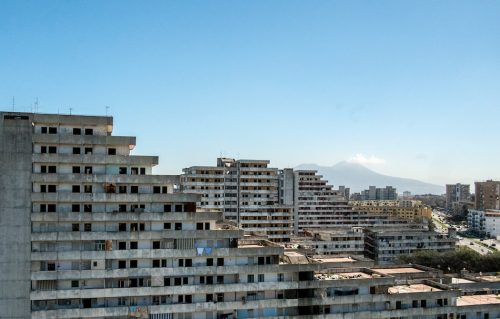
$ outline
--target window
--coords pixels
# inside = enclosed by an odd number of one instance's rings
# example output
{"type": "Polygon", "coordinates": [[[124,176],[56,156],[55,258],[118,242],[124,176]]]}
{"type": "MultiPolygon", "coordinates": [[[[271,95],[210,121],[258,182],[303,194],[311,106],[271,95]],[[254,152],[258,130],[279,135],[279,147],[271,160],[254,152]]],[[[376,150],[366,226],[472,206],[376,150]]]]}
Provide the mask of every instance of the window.
{"type": "Polygon", "coordinates": [[[84,174],[92,174],[92,166],[85,166],[84,172],[86,173],[84,174]]]}
{"type": "Polygon", "coordinates": [[[153,249],[160,249],[160,241],[153,241],[153,249]]]}
{"type": "Polygon", "coordinates": [[[136,241],[131,241],[130,244],[130,248],[131,250],[135,250],[138,249],[138,242],[136,241]]]}
{"type": "Polygon", "coordinates": [[[57,134],[57,127],[49,127],[48,130],[49,134],[57,134]]]}
{"type": "Polygon", "coordinates": [[[72,185],[72,192],[75,193],[80,193],[80,185],[72,185]]]}
{"type": "Polygon", "coordinates": [[[161,187],[159,186],[153,186],[153,193],[160,193],[161,189],[161,187]]]}
{"type": "Polygon", "coordinates": [[[92,185],[84,185],[84,192],[87,193],[92,193],[92,185]]]}
{"type": "Polygon", "coordinates": [[[264,274],[258,274],[258,281],[260,282],[264,282],[264,274]]]}
{"type": "Polygon", "coordinates": [[[152,262],[152,267],[155,268],[159,268],[160,266],[160,260],[156,259],[155,258],[152,262]]]}
{"type": "Polygon", "coordinates": [[[131,170],[131,175],[138,175],[138,171],[139,172],[137,167],[132,167],[131,170]]]}
{"type": "Polygon", "coordinates": [[[55,146],[49,146],[48,151],[48,153],[54,154],[57,153],[57,147],[55,146]]]}
{"type": "Polygon", "coordinates": [[[72,224],[72,231],[79,231],[79,224],[72,224]]]}
{"type": "Polygon", "coordinates": [[[43,153],[47,153],[47,147],[45,146],[41,146],[41,148],[40,153],[45,154],[43,153]]]}
{"type": "Polygon", "coordinates": [[[84,207],[84,212],[92,212],[92,205],[90,204],[85,204],[84,207]]]}
{"type": "Polygon", "coordinates": [[[72,212],[80,212],[80,205],[78,204],[72,204],[72,212]]]}
{"type": "Polygon", "coordinates": [[[138,231],[138,224],[136,223],[131,223],[130,226],[130,231],[138,231]]]}
{"type": "Polygon", "coordinates": [[[49,262],[47,265],[47,270],[50,271],[55,271],[55,269],[56,267],[54,262],[49,262]]]}
{"type": "Polygon", "coordinates": [[[47,134],[48,128],[46,127],[41,127],[41,133],[43,134],[47,134]]]}
{"type": "Polygon", "coordinates": [[[224,293],[217,293],[217,302],[224,302],[224,293]]]}
{"type": "Polygon", "coordinates": [[[217,276],[217,284],[223,284],[224,283],[223,276],[219,276],[221,275],[217,276]]]}
{"type": "Polygon", "coordinates": [[[123,204],[119,204],[119,212],[126,212],[127,210],[127,205],[123,204]]]}
{"type": "Polygon", "coordinates": [[[213,266],[213,258],[207,258],[207,264],[206,262],[207,266],[213,266]]]}
{"type": "Polygon", "coordinates": [[[126,223],[119,223],[119,228],[118,226],[119,231],[126,231],[126,223]]]}
{"type": "Polygon", "coordinates": [[[42,173],[47,173],[47,166],[43,165],[40,167],[41,174],[42,173]]]}
{"type": "Polygon", "coordinates": [[[48,173],[56,173],[56,166],[48,166],[48,173]]]}
{"type": "Polygon", "coordinates": [[[56,191],[56,185],[48,185],[48,192],[51,193],[55,193],[56,191]]]}
{"type": "Polygon", "coordinates": [[[78,147],[73,147],[73,154],[77,155],[80,154],[81,154],[81,149],[78,147]]]}
{"type": "Polygon", "coordinates": [[[179,267],[183,267],[184,265],[184,260],[183,259],[179,259],[178,261],[178,265],[179,267]]]}
{"type": "Polygon", "coordinates": [[[163,228],[166,229],[171,229],[171,223],[164,223],[163,228]]]}
{"type": "Polygon", "coordinates": [[[140,223],[139,225],[139,229],[140,231],[144,231],[145,229],[145,223],[140,223]]]}
{"type": "Polygon", "coordinates": [[[182,206],[184,205],[177,205],[179,204],[175,205],[175,212],[181,212],[183,211],[183,207],[182,206]]]}
{"type": "Polygon", "coordinates": [[[145,168],[141,167],[140,170],[140,174],[142,175],[146,175],[146,172],[145,168]]]}
{"type": "Polygon", "coordinates": [[[174,285],[176,286],[180,286],[182,282],[180,277],[176,277],[175,279],[174,277],[174,285]]]}
{"type": "Polygon", "coordinates": [[[254,276],[253,274],[249,274],[248,276],[247,274],[247,282],[249,283],[253,283],[254,281],[254,276]]]}
{"type": "Polygon", "coordinates": [[[185,262],[185,267],[192,267],[192,259],[186,259],[185,262]]]}
{"type": "Polygon", "coordinates": [[[118,189],[119,193],[123,193],[122,194],[127,192],[127,186],[119,186],[118,189]]]}
{"type": "Polygon", "coordinates": [[[260,265],[264,265],[265,258],[263,257],[258,257],[258,264],[260,265]]]}
{"type": "Polygon", "coordinates": [[[119,174],[126,175],[127,173],[127,167],[119,167],[119,174]]]}
{"type": "Polygon", "coordinates": [[[92,230],[91,223],[85,223],[84,226],[84,231],[87,232],[91,232],[92,230]]]}
{"type": "Polygon", "coordinates": [[[206,222],[205,225],[205,230],[210,230],[210,223],[206,222]]]}
{"type": "Polygon", "coordinates": [[[84,150],[84,154],[92,154],[93,150],[92,147],[85,147],[84,150]]]}
{"type": "Polygon", "coordinates": [[[85,130],[85,135],[93,135],[93,129],[87,128],[85,130]]]}
{"type": "Polygon", "coordinates": [[[81,135],[81,128],[73,128],[73,135],[81,135]]]}
{"type": "Polygon", "coordinates": [[[217,266],[224,266],[224,258],[217,258],[217,266]]]}
{"type": "Polygon", "coordinates": [[[175,230],[182,230],[182,223],[175,223],[175,230]]]}
{"type": "Polygon", "coordinates": [[[412,303],[412,307],[414,308],[418,308],[418,300],[413,300],[412,303]]]}
{"type": "Polygon", "coordinates": [[[192,295],[185,295],[185,303],[189,303],[188,304],[192,303],[192,295]]]}
{"type": "Polygon", "coordinates": [[[130,260],[130,268],[137,268],[137,264],[138,264],[137,260],[130,260]]]}
{"type": "Polygon", "coordinates": [[[170,278],[164,277],[164,286],[170,286],[170,278]]]}
{"type": "Polygon", "coordinates": [[[71,283],[71,287],[74,288],[78,288],[79,286],[79,282],[75,280],[72,280],[71,283]]]}
{"type": "Polygon", "coordinates": [[[56,204],[48,204],[47,207],[47,211],[50,212],[56,212],[56,204]]]}
{"type": "Polygon", "coordinates": [[[283,282],[284,280],[284,274],[282,273],[278,273],[277,276],[277,281],[279,282],[283,282]]]}
{"type": "Polygon", "coordinates": [[[40,185],[40,192],[43,193],[47,192],[47,186],[45,185],[40,185]]]}
{"type": "Polygon", "coordinates": [[[171,209],[171,205],[167,204],[165,205],[164,206],[164,212],[169,212],[173,211],[171,209]]]}
{"type": "Polygon", "coordinates": [[[108,155],[116,155],[116,148],[108,148],[108,155]]]}
{"type": "Polygon", "coordinates": [[[168,187],[166,186],[164,186],[160,189],[162,189],[162,193],[166,194],[167,192],[168,194],[168,187]]]}
{"type": "Polygon", "coordinates": [[[75,174],[79,174],[80,172],[80,167],[78,166],[73,166],[72,169],[72,173],[75,174]]]}
{"type": "Polygon", "coordinates": [[[118,263],[118,268],[121,269],[125,269],[126,267],[126,261],[124,260],[119,260],[118,263]]]}
{"type": "Polygon", "coordinates": [[[119,242],[118,245],[118,250],[126,250],[126,242],[119,242]]]}
{"type": "Polygon", "coordinates": [[[213,302],[213,294],[206,294],[206,302],[213,302]]]}
{"type": "Polygon", "coordinates": [[[197,223],[196,225],[196,229],[199,230],[203,230],[203,223],[197,223]]]}
{"type": "Polygon", "coordinates": [[[131,193],[138,193],[138,186],[134,186],[136,185],[130,187],[131,189],[131,193]]]}
{"type": "Polygon", "coordinates": [[[401,309],[402,304],[401,301],[396,301],[396,309],[401,309]]]}
{"type": "Polygon", "coordinates": [[[211,276],[207,276],[206,279],[206,284],[209,285],[213,285],[213,277],[211,276]]]}

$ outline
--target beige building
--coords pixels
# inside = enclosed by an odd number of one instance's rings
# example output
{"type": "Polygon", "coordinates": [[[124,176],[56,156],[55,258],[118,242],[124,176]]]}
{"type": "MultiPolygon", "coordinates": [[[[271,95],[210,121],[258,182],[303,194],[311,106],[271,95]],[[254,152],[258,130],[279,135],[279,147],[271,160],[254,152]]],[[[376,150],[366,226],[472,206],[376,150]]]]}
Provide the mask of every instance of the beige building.
{"type": "Polygon", "coordinates": [[[475,182],[475,209],[479,210],[494,209],[500,209],[500,181],[489,180],[484,182],[475,182]]]}
{"type": "Polygon", "coordinates": [[[432,219],[432,208],[428,206],[423,205],[421,201],[413,200],[369,200],[367,201],[351,201],[349,202],[357,211],[370,213],[372,214],[387,215],[410,220],[416,220],[424,218],[428,219],[432,219]]]}

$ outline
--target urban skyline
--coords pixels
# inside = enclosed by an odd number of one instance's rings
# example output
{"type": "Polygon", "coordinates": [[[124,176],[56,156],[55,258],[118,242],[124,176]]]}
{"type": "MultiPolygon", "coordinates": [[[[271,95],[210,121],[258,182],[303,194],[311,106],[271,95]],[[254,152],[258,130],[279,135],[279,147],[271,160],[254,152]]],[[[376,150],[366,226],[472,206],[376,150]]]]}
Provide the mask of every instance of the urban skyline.
{"type": "Polygon", "coordinates": [[[47,113],[105,114],[113,115],[119,124],[116,131],[136,134],[141,142],[135,152],[160,155],[159,173],[177,174],[188,165],[213,165],[213,158],[221,155],[236,158],[268,158],[276,167],[291,167],[310,162],[328,166],[343,160],[357,161],[383,174],[412,178],[441,185],[459,182],[473,185],[474,181],[500,178],[500,172],[495,160],[500,150],[487,146],[496,143],[496,120],[500,114],[498,89],[500,45],[497,40],[500,3],[494,2],[441,1],[415,4],[389,1],[348,3],[318,1],[312,6],[297,2],[278,3],[236,3],[150,2],[146,5],[130,2],[76,2],[54,3],[4,1],[0,6],[0,33],[8,49],[0,52],[1,67],[0,106],[3,110],[35,111],[47,113]],[[472,128],[482,126],[478,133],[472,128]]]}

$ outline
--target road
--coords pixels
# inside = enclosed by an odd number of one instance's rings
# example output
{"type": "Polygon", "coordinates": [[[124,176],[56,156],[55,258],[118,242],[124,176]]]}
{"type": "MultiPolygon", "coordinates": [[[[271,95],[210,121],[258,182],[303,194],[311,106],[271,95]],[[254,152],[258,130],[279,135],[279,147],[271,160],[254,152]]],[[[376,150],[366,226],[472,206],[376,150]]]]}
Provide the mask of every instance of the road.
{"type": "Polygon", "coordinates": [[[461,246],[465,246],[481,254],[481,255],[485,255],[492,251],[491,250],[479,244],[473,240],[466,238],[461,238],[457,244],[461,246]]]}

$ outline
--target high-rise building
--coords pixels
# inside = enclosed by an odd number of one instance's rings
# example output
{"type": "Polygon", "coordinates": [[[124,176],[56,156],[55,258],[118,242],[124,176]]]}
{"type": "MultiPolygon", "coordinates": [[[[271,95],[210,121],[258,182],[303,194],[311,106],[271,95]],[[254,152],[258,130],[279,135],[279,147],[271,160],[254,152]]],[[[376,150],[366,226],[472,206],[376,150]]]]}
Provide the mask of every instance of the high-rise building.
{"type": "Polygon", "coordinates": [[[232,221],[249,233],[261,233],[276,242],[289,241],[292,231],[292,206],[278,204],[278,169],[268,167],[270,161],[264,160],[238,160],[218,157],[217,166],[194,166],[183,169],[181,180],[183,192],[201,194],[201,201],[197,204],[201,208],[222,211],[226,220],[232,221]]]}
{"type": "Polygon", "coordinates": [[[361,192],[361,199],[359,200],[396,200],[398,196],[398,195],[395,188],[391,186],[387,186],[384,188],[378,188],[374,186],[369,186],[369,189],[365,190],[361,192]]]}
{"type": "Polygon", "coordinates": [[[456,203],[465,202],[469,201],[471,197],[470,192],[470,185],[457,183],[458,184],[446,184],[446,209],[451,211],[456,203]]]}
{"type": "Polygon", "coordinates": [[[488,180],[484,182],[475,182],[475,209],[479,210],[494,209],[500,209],[500,181],[488,180]]]}

